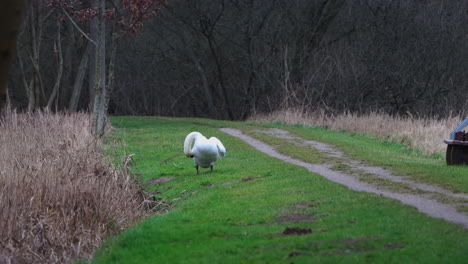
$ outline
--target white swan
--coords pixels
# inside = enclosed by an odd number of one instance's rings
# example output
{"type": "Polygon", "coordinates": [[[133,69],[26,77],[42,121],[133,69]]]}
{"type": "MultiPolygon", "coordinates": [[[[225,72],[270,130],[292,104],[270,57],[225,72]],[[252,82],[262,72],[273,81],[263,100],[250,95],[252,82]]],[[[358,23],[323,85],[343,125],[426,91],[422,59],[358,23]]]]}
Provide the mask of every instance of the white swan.
{"type": "Polygon", "coordinates": [[[225,156],[226,150],[222,143],[215,137],[208,139],[199,132],[192,132],[187,135],[184,144],[184,152],[187,157],[193,158],[197,172],[197,176],[199,173],[199,167],[206,168],[210,167],[211,171],[213,170],[213,165],[218,158],[225,156]]]}

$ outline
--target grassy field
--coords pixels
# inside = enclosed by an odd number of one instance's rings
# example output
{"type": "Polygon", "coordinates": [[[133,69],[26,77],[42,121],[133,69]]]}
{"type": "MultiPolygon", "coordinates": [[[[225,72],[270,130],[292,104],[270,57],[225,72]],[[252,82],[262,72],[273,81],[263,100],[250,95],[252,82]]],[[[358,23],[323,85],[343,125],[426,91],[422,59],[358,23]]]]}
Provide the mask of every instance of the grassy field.
{"type": "MultiPolygon", "coordinates": [[[[197,119],[179,119],[144,117],[113,117],[112,122],[117,129],[108,139],[124,140],[127,154],[134,153],[132,171],[142,182],[153,183],[146,188],[155,193],[155,198],[165,202],[171,208],[168,213],[156,215],[115,237],[108,239],[95,255],[94,263],[464,263],[468,257],[468,231],[460,226],[426,216],[399,202],[372,194],[353,191],[309,172],[302,168],[279,161],[257,151],[242,141],[218,131],[219,127],[233,127],[248,131],[261,126],[276,126],[197,119]],[[212,173],[205,169],[197,176],[192,161],[182,154],[184,137],[191,131],[198,131],[207,136],[217,136],[228,149],[226,158],[217,162],[212,173]],[[168,182],[154,184],[154,178],[176,177],[168,182]]],[[[367,136],[313,128],[289,127],[277,125],[303,137],[332,143],[349,155],[376,164],[392,168],[428,182],[442,183],[448,188],[461,192],[468,192],[467,169],[463,167],[448,167],[439,159],[426,156],[416,151],[411,151],[398,144],[378,141],[367,136]]],[[[293,153],[294,149],[283,146],[282,152],[293,153]]],[[[308,157],[307,150],[301,148],[302,156],[308,157]]],[[[311,151],[310,156],[320,159],[319,155],[311,151]]],[[[268,142],[280,145],[282,142],[268,142]]]]}

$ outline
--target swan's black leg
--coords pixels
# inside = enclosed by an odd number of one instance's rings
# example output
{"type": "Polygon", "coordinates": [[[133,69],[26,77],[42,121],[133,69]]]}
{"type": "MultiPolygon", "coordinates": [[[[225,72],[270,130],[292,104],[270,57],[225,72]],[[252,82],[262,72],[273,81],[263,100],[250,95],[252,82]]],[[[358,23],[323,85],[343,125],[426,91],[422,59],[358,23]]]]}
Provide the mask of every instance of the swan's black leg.
{"type": "Polygon", "coordinates": [[[210,172],[214,171],[213,170],[213,165],[210,165],[210,172]]]}
{"type": "Polygon", "coordinates": [[[197,175],[199,175],[199,166],[197,165],[195,166],[197,171],[197,175]]]}

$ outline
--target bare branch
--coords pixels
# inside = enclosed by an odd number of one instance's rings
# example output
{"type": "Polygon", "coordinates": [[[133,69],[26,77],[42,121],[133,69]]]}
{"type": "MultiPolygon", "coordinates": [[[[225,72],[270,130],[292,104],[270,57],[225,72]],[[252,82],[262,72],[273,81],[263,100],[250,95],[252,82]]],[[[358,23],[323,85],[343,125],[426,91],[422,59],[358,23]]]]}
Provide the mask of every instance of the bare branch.
{"type": "Polygon", "coordinates": [[[98,43],[97,43],[88,36],[76,23],[73,19],[63,7],[62,6],[62,11],[64,12],[67,17],[78,30],[82,35],[97,47],[98,45],[98,43]]]}

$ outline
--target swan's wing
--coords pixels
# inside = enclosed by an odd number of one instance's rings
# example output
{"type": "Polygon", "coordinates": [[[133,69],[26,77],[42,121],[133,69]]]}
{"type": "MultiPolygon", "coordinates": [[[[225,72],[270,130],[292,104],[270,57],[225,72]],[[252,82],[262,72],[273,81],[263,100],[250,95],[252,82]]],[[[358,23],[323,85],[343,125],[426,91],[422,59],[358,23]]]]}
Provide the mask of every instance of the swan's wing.
{"type": "Polygon", "coordinates": [[[211,137],[209,140],[209,142],[215,144],[217,147],[219,156],[222,157],[224,157],[226,152],[226,150],[224,146],[220,140],[215,137],[211,137]]]}

